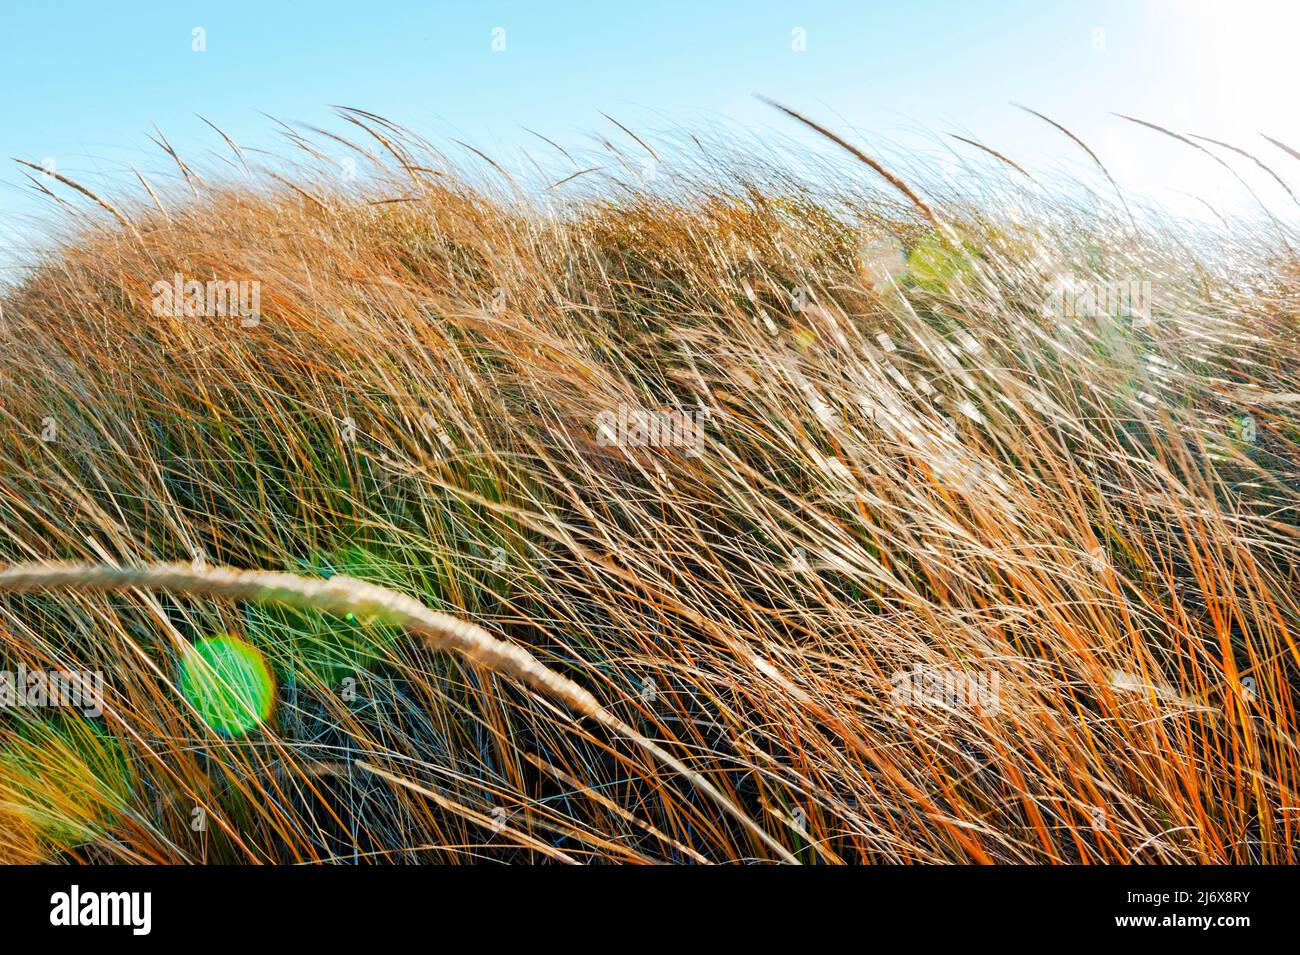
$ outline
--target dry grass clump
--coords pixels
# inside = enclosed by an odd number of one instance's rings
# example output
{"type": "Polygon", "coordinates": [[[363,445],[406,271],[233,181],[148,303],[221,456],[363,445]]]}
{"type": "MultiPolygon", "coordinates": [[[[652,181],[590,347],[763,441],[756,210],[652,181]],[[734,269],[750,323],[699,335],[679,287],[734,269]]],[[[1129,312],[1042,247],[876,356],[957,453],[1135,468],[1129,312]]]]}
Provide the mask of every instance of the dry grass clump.
{"type": "MultiPolygon", "coordinates": [[[[226,177],[184,166],[185,193],[157,189],[84,226],[4,298],[0,366],[0,547],[7,562],[76,561],[121,568],[183,560],[171,582],[205,580],[207,564],[367,581],[461,620],[501,657],[442,655],[393,619],[366,619],[342,604],[265,609],[208,586],[197,599],[155,589],[133,570],[96,572],[117,591],[13,596],[0,608],[0,665],[103,671],[104,716],[58,715],[74,728],[37,734],[49,714],[17,709],[0,716],[0,858],[93,861],[312,861],[1297,862],[1297,532],[1300,272],[1281,224],[1212,237],[1041,189],[1019,168],[986,168],[980,198],[901,192],[866,166],[805,178],[698,143],[647,186],[630,151],[531,200],[523,188],[471,186],[436,149],[373,115],[349,111],[358,139],[298,138],[303,164],[226,177]],[[182,688],[183,648],[224,633],[262,657],[275,676],[272,713],[245,733],[216,732],[182,688]],[[154,315],[153,284],[184,279],[259,282],[258,317],[154,315]],[[1152,309],[1044,309],[1045,297],[1148,281],[1152,309]],[[689,440],[609,440],[620,408],[698,423],[689,440]],[[110,757],[117,783],[66,794],[70,750],[89,767],[110,757]],[[369,172],[340,182],[325,150],[342,146],[369,172]],[[946,677],[943,700],[907,694],[913,674],[946,677]],[[532,659],[538,681],[495,663],[532,659]]],[[[234,702],[248,708],[238,659],[227,673],[234,702]]]]}

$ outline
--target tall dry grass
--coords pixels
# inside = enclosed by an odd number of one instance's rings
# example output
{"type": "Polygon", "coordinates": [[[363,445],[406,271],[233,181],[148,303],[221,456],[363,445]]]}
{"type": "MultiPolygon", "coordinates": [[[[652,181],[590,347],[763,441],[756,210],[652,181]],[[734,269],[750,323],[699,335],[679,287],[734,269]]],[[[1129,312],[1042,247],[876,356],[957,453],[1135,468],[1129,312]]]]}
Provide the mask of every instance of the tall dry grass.
{"type": "Polygon", "coordinates": [[[102,718],[14,709],[0,717],[0,856],[13,860],[244,862],[355,861],[1296,862],[1297,847],[1297,518],[1300,282],[1290,229],[1276,220],[1195,237],[1187,226],[1046,188],[994,150],[973,194],[914,187],[877,160],[800,175],[697,139],[647,185],[637,175],[653,144],[608,145],[605,169],[574,165],[541,200],[522,187],[473,185],[433,146],[372,114],[344,111],[355,136],[292,132],[300,157],[289,167],[252,168],[255,156],[232,143],[229,171],[178,166],[183,191],[147,182],[142,196],[81,194],[70,233],[4,301],[0,377],[0,547],[7,562],[76,561],[121,568],[174,560],[296,574],[358,578],[473,624],[610,717],[593,721],[540,684],[435,648],[387,620],[261,608],[209,588],[197,599],[147,587],[134,571],[98,572],[141,587],[9,597],[0,612],[4,667],[100,669],[108,681],[102,718]],[[218,733],[180,685],[186,647],[215,634],[234,634],[264,656],[274,676],[274,711],[249,733],[218,733]],[[260,320],[153,315],[152,284],[184,278],[260,282],[260,320]],[[692,447],[611,444],[596,417],[620,407],[698,415],[703,437],[692,447]],[[1151,314],[1052,314],[1044,292],[1064,277],[1077,284],[1151,282],[1151,314]],[[900,677],[920,667],[994,689],[978,706],[902,698],[900,677]],[[330,149],[354,156],[364,174],[341,182],[330,149]]]}

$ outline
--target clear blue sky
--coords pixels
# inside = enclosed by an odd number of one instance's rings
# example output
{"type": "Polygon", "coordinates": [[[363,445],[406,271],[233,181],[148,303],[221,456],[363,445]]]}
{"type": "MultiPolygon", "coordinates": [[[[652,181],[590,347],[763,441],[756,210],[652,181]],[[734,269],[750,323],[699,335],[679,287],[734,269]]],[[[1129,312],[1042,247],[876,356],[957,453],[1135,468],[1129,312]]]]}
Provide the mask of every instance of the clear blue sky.
{"type": "Polygon", "coordinates": [[[494,151],[526,145],[525,125],[567,145],[589,143],[590,132],[615,133],[599,114],[606,111],[639,132],[718,121],[798,133],[752,95],[762,92],[842,127],[853,126],[862,142],[908,143],[916,130],[969,132],[1026,162],[1078,161],[1069,143],[1007,103],[1014,99],[1043,110],[1084,136],[1119,176],[1155,188],[1189,187],[1214,200],[1226,186],[1209,160],[1108,115],[1114,110],[1239,143],[1300,180],[1300,164],[1259,139],[1261,130],[1300,148],[1294,60],[1300,4],[1156,2],[872,2],[868,0],[701,2],[330,2],[30,2],[4,0],[0,13],[0,157],[0,263],[31,236],[45,200],[37,200],[8,157],[55,163],[57,170],[95,187],[122,180],[128,163],[159,169],[158,151],[145,137],[156,123],[183,154],[201,160],[216,136],[193,115],[200,112],[246,145],[273,144],[273,125],[258,112],[335,127],[328,105],[337,102],[375,111],[432,136],[453,135],[494,151]],[[505,51],[492,50],[492,30],[505,28],[505,51]],[[205,33],[206,51],[192,50],[194,28],[205,33]],[[793,49],[795,28],[806,30],[806,50],[793,49]]]}

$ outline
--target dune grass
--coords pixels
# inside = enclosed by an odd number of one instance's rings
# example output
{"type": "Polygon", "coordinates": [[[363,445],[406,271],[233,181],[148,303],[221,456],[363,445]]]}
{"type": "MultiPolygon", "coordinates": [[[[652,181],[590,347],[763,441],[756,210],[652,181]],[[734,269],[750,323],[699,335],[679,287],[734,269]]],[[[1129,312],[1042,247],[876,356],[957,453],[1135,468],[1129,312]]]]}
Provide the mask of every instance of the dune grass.
{"type": "Polygon", "coordinates": [[[1206,235],[1108,199],[1070,199],[989,149],[975,191],[922,191],[873,158],[818,178],[705,143],[678,166],[639,140],[591,173],[579,162],[540,199],[512,186],[473,185],[437,148],[375,115],[344,110],[355,137],[292,133],[299,155],[290,166],[259,166],[232,142],[230,171],[178,167],[183,191],[146,183],[142,196],[69,194],[69,233],[2,302],[0,369],[0,556],[11,565],[72,561],[100,568],[0,570],[0,590],[60,585],[0,603],[0,666],[103,671],[103,717],[15,708],[0,714],[0,859],[144,862],[1297,862],[1297,499],[1300,494],[1300,279],[1292,231],[1275,219],[1206,235]],[[213,724],[182,674],[194,644],[229,636],[275,687],[270,714],[213,724]],[[256,318],[156,313],[154,284],[257,281],[256,318]],[[264,607],[221,566],[287,574],[308,592],[388,594],[408,615],[395,619],[345,600],[264,607]],[[622,408],[623,421],[692,420],[695,430],[648,442],[607,433],[622,408]],[[1149,287],[1145,308],[1098,306],[1091,289],[1149,287]],[[415,619],[442,621],[484,652],[452,654],[415,619]],[[910,679],[938,675],[952,695],[909,694],[910,679]],[[352,155],[364,174],[340,179],[329,149],[352,155]]]}

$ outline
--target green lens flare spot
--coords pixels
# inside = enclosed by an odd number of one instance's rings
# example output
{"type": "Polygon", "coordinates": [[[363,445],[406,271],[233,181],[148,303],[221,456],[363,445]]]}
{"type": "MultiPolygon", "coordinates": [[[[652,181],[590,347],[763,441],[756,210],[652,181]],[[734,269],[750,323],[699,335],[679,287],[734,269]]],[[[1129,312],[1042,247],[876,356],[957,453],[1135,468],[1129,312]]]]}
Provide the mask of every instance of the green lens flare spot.
{"type": "Polygon", "coordinates": [[[272,712],[275,694],[275,681],[260,651],[247,642],[234,637],[223,636],[203,639],[182,651],[180,684],[182,692],[209,727],[226,736],[243,736],[265,722],[272,712]]]}
{"type": "Polygon", "coordinates": [[[911,278],[918,286],[936,294],[943,294],[972,281],[976,278],[976,271],[967,249],[956,249],[949,243],[937,237],[932,237],[919,242],[908,255],[908,267],[911,278]]]}

